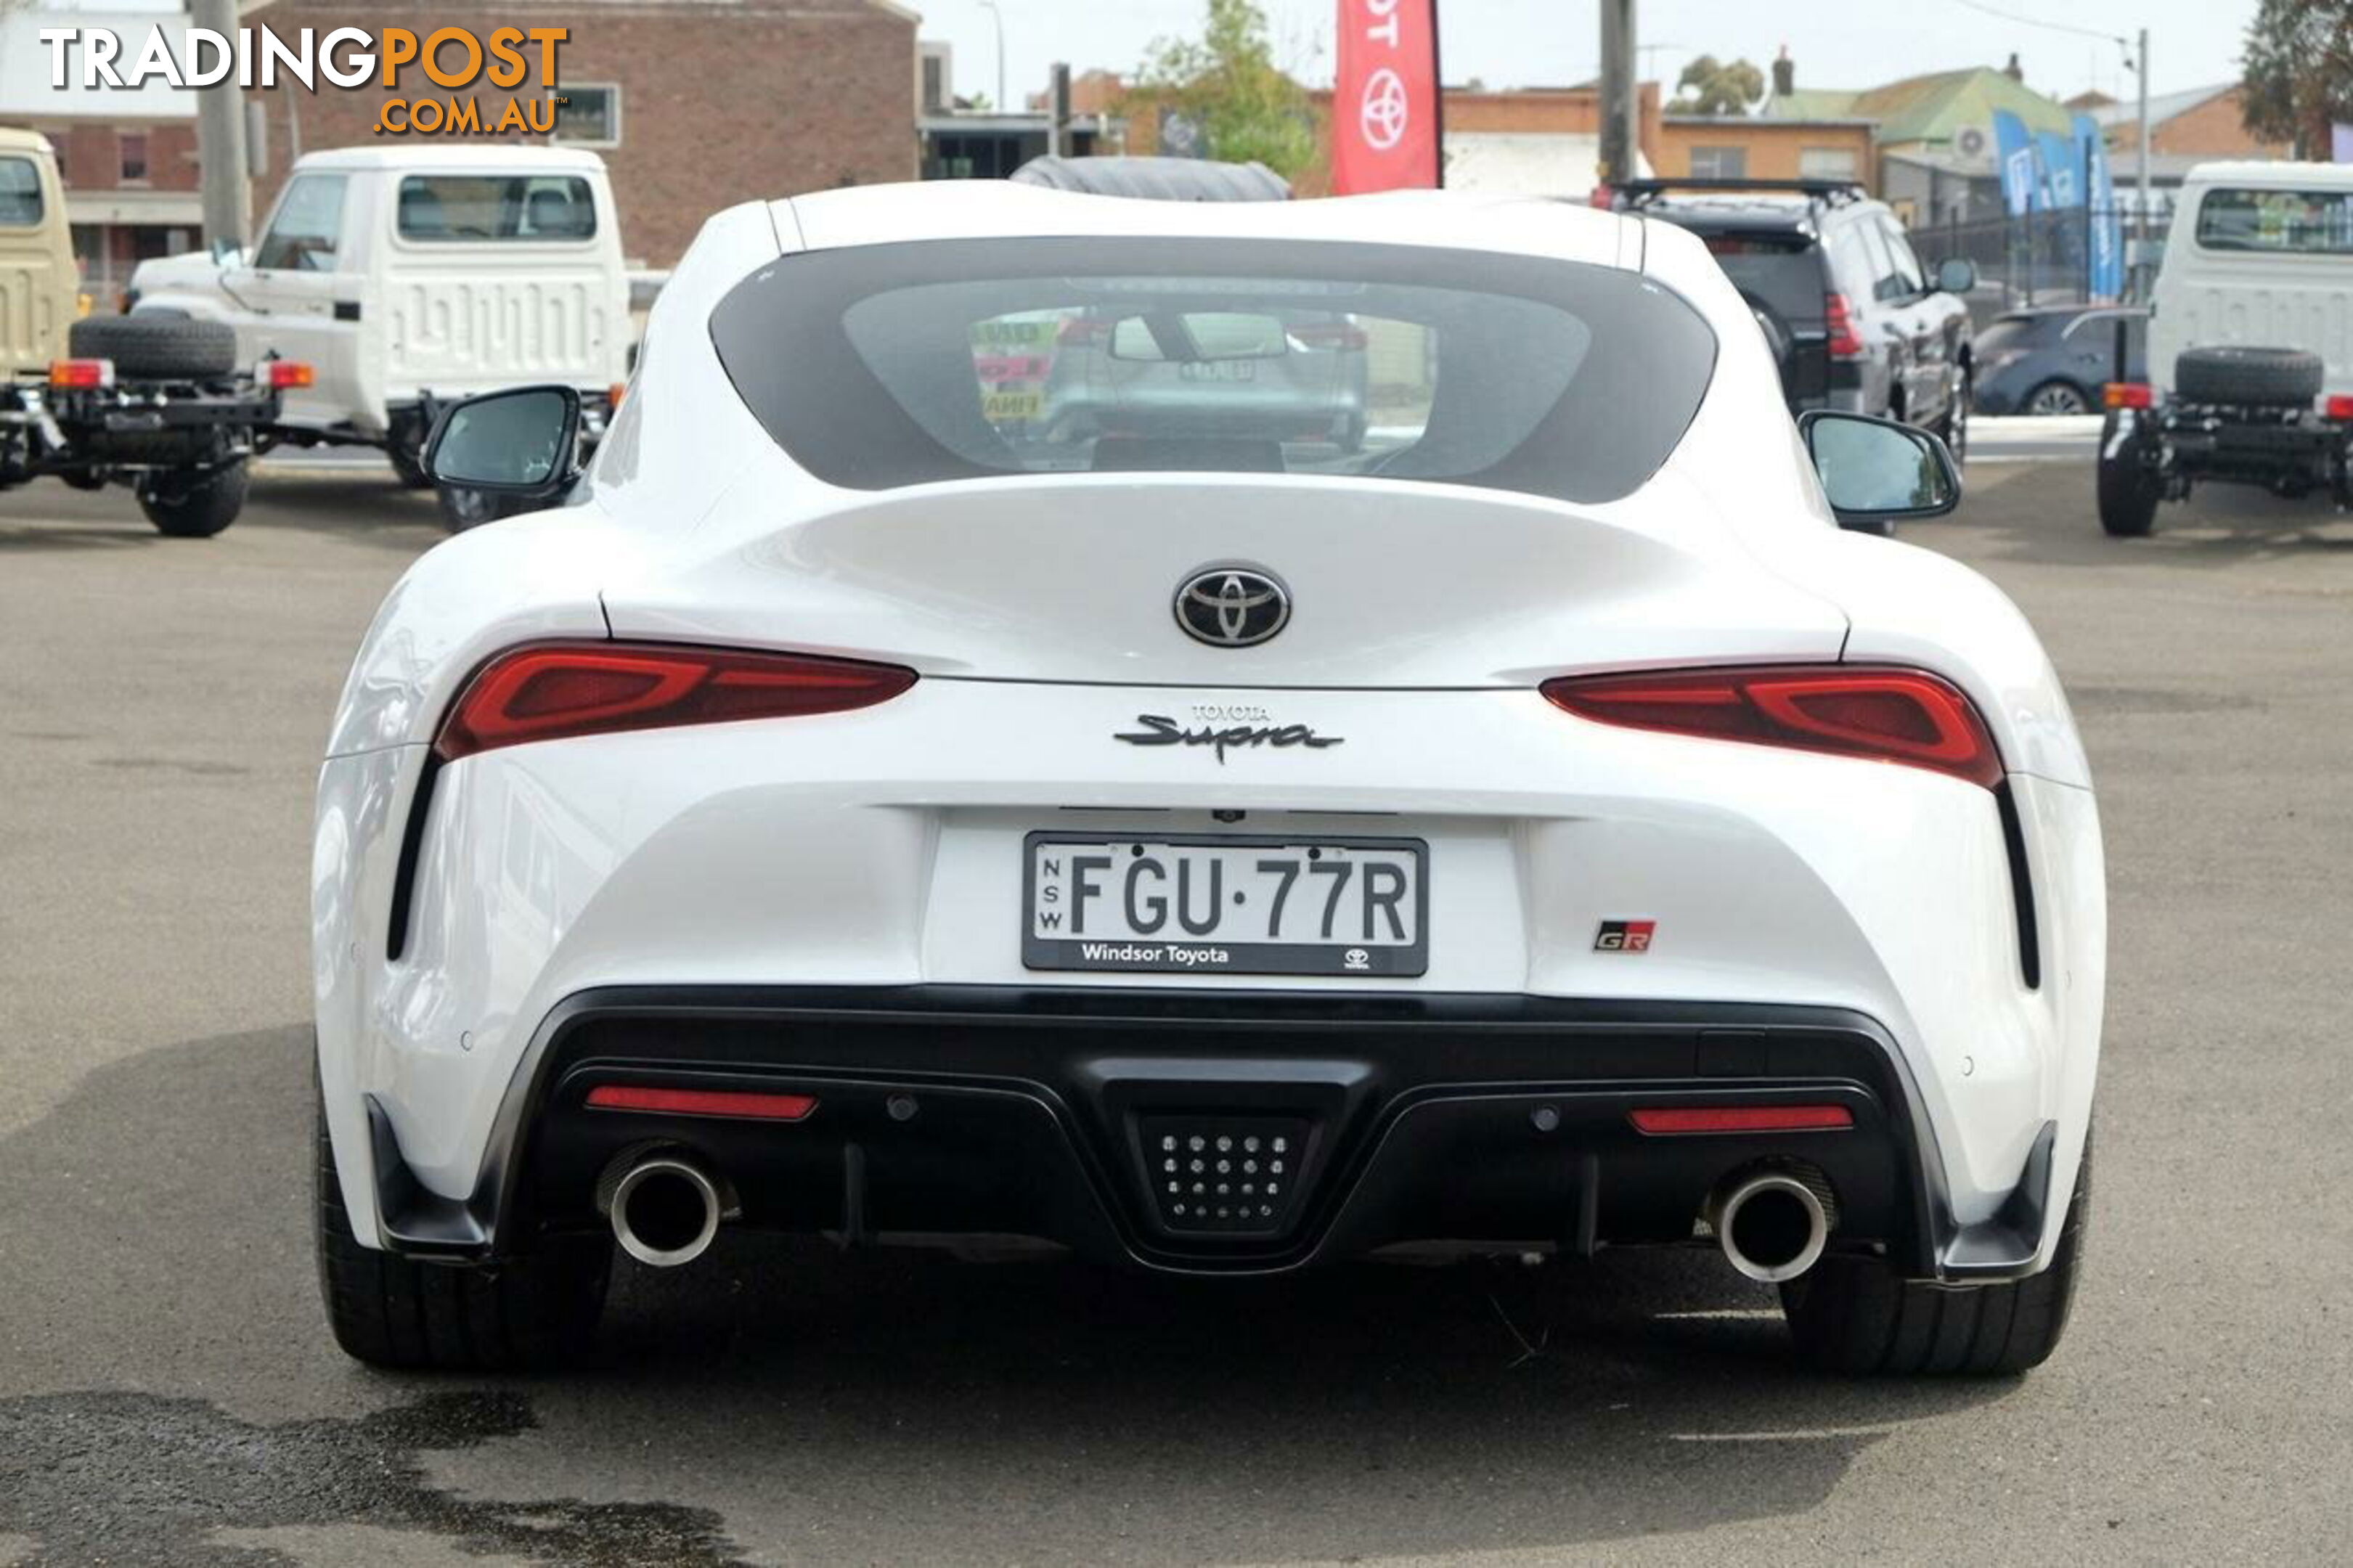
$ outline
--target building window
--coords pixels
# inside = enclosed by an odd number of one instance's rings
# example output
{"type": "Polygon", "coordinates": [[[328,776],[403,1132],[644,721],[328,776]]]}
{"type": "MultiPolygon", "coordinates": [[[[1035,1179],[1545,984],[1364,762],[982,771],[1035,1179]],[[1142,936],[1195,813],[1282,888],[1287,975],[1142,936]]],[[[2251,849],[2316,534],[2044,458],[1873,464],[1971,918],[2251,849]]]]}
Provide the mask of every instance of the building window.
{"type": "Polygon", "coordinates": [[[145,183],[149,178],[149,137],[143,132],[124,132],[119,138],[120,181],[124,184],[145,183]]]}
{"type": "Polygon", "coordinates": [[[621,89],[617,84],[566,84],[559,90],[553,140],[559,143],[607,148],[618,146],[621,141],[621,89]]]}
{"type": "Polygon", "coordinates": [[[1695,179],[1737,179],[1746,177],[1746,149],[1739,147],[1700,147],[1691,150],[1690,176],[1695,179]]]}
{"type": "Polygon", "coordinates": [[[1799,172],[1802,178],[1855,180],[1860,174],[1858,156],[1852,148],[1810,147],[1799,150],[1799,172]]]}

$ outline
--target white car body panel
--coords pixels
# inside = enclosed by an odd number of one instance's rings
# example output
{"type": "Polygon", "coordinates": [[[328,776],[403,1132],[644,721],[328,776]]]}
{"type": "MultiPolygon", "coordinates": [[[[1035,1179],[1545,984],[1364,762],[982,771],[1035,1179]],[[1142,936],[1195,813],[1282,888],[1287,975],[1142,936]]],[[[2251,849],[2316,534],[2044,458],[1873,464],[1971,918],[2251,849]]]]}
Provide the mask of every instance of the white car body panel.
{"type": "MultiPolygon", "coordinates": [[[[1018,937],[1022,836],[1039,827],[1209,832],[1221,808],[1300,834],[1366,831],[1427,838],[1447,874],[1431,881],[1430,971],[1383,986],[1409,993],[1801,1005],[1857,1010],[1894,1038],[1954,1218],[1973,1226],[2000,1212],[2050,1123],[2052,1204],[2063,1208],[2084,1142],[2099,1044],[2105,929],[2098,821],[2081,745],[2051,665],[2014,607],[1973,573],[1905,545],[1838,531],[1780,407],[1774,368],[1736,294],[1687,232],[1552,203],[1493,204],[1420,195],[1262,206],[1131,203],[978,184],[848,191],[718,214],[660,296],[636,384],[575,506],[459,536],[419,561],[385,605],[356,659],[322,769],[313,872],[320,1058],[339,1172],[358,1239],[380,1244],[365,1097],[380,1105],[415,1182],[448,1200],[474,1192],[537,1033],[566,998],[608,985],[1033,985],[1018,937]],[[801,471],[751,416],[717,363],[707,320],[720,296],[789,249],[980,235],[1099,233],[1294,237],[1479,246],[1641,270],[1705,314],[1720,342],[1715,380],[1682,442],[1651,482],[1623,500],[1587,507],[1461,486],[1310,476],[1082,475],[847,492],[801,471]],[[483,659],[522,641],[607,636],[858,657],[907,666],[922,679],[892,701],[850,713],[551,741],[485,752],[441,768],[421,823],[398,957],[390,926],[412,805],[440,718],[483,659]],[[1533,689],[1554,675],[1680,665],[1846,661],[1926,668],[1974,699],[2007,763],[2035,902],[2041,984],[2024,982],[2002,816],[1992,791],[1922,769],[1604,726],[1560,712],[1533,689]],[[1301,608],[1238,684],[1234,659],[1135,615],[1206,561],[1240,558],[1283,574],[1301,608]],[[1118,747],[1114,731],[1195,707],[1255,705],[1346,742],[1315,753],[1118,747]],[[1660,940],[1640,961],[1593,951],[1597,921],[1655,919],[1660,940]]],[[[1363,980],[1226,975],[1225,991],[1342,992],[1363,980]]],[[[1166,985],[1169,977],[1064,973],[1057,986],[1166,985]]],[[[2034,1265],[2048,1264],[2063,1227],[2053,1215],[2034,1265]]]]}
{"type": "Polygon", "coordinates": [[[2175,360],[2187,348],[2234,345],[2304,349],[2324,359],[2324,395],[2353,393],[2353,258],[2342,254],[2295,254],[2206,247],[2196,239],[2200,205],[2216,189],[2353,193],[2353,166],[2291,162],[2227,162],[2195,165],[2185,178],[2152,297],[2147,372],[2161,398],[2173,393],[2175,360]]]}
{"type": "MultiPolygon", "coordinates": [[[[216,263],[209,254],[195,253],[143,263],[132,275],[138,310],[171,310],[234,325],[247,362],[273,353],[314,365],[315,384],[286,394],[283,424],[384,437],[394,411],[430,393],[442,400],[514,384],[551,382],[602,393],[626,379],[631,329],[619,218],[601,158],[573,148],[420,146],[344,149],[305,154],[289,176],[335,175],[345,181],[340,239],[332,271],[256,268],[246,252],[216,263]],[[402,236],[396,220],[399,183],[410,174],[565,175],[586,181],[596,215],[596,234],[583,240],[420,240],[402,236]]],[[[267,236],[274,213],[256,231],[267,236]]]]}

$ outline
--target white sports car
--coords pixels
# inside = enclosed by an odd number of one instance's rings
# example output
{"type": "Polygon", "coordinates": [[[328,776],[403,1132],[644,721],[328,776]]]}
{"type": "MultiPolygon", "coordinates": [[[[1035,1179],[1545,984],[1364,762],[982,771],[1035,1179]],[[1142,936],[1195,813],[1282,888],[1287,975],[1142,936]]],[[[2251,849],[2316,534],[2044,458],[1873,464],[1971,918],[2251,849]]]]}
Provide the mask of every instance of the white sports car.
{"type": "Polygon", "coordinates": [[[520,388],[453,409],[427,456],[436,475],[554,508],[449,541],[417,563],[376,616],[343,695],[320,787],[314,857],[321,1266],[335,1335],[361,1359],[401,1366],[505,1366],[561,1354],[595,1325],[615,1245],[643,1267],[688,1265],[726,1224],[889,1243],[1019,1236],[1166,1274],[1267,1275],[1414,1244],[1510,1253],[1703,1242],[1782,1295],[1799,1354],[1822,1367],[1911,1373],[2015,1371],[2043,1360],[2063,1331],[2083,1238],[2105,959],[2102,846],[2085,757],[2049,659],[2002,595],[1948,559],[1842,528],[1949,510],[1959,478],[1933,437],[1845,414],[1790,422],[1751,314],[1696,238],[1673,226],[1554,202],[1412,195],[1231,206],[1123,201],[980,182],[838,191],[718,214],[662,292],[631,392],[587,473],[575,475],[575,394],[520,388]],[[1297,396],[1333,353],[1362,355],[1362,429],[1297,396]]]}

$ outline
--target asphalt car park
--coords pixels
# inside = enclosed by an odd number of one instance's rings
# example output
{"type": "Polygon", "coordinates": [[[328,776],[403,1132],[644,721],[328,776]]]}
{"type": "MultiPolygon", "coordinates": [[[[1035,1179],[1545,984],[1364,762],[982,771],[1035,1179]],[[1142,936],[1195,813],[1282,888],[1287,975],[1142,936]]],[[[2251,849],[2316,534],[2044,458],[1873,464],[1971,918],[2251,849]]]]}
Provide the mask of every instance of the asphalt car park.
{"type": "Polygon", "coordinates": [[[1081,1265],[860,1254],[730,1232],[695,1269],[658,1276],[623,1263],[596,1361],[561,1380],[390,1377],[350,1363],[322,1333],[310,1250],[309,813],[322,727],[367,615],[406,563],[442,537],[432,500],[365,467],[267,466],[237,529],[205,543],[159,539],[126,497],[35,486],[0,507],[0,1562],[1472,1561],[1997,1557],[2329,1560],[2347,1531],[2349,1226],[2343,1203],[2342,940],[2353,919],[2343,738],[2353,727],[2353,521],[2213,487],[2147,541],[2101,536],[2087,459],[1987,461],[1982,445],[1961,510],[1903,535],[1986,571],[2033,619],[2064,675],[2099,783],[2113,905],[2095,1237],[2066,1344],[2026,1380],[1843,1382],[1798,1371],[1772,1298],[1705,1252],[1606,1254],[1591,1264],[1370,1267],[1268,1284],[1154,1282],[1081,1265]]]}

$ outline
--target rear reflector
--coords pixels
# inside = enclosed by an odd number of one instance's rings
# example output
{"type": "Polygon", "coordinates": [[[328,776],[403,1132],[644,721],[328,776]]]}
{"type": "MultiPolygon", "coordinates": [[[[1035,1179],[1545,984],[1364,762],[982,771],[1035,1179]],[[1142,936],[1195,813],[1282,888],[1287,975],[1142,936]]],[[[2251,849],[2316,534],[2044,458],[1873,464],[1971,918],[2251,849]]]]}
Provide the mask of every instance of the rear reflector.
{"type": "Polygon", "coordinates": [[[1637,1131],[1649,1135],[1740,1132],[1771,1132],[1840,1130],[1852,1127],[1852,1113],[1841,1105],[1784,1105],[1775,1106],[1649,1108],[1630,1110],[1628,1118],[1637,1131]]]}
{"type": "Polygon", "coordinates": [[[2154,389],[2150,384],[2143,383],[2108,383],[2104,386],[2103,399],[2105,408],[2145,410],[2154,406],[2154,389]]]}
{"type": "Polygon", "coordinates": [[[1643,675],[1559,678],[1542,684],[1543,695],[1566,710],[1603,723],[1701,737],[1731,740],[1906,764],[1944,772],[1991,789],[2001,782],[2004,769],[1990,738],[1968,698],[1942,679],[1916,670],[1844,666],[1797,666],[1675,671],[1643,675]]]}
{"type": "Polygon", "coordinates": [[[443,762],[512,744],[583,735],[744,720],[809,716],[871,707],[902,693],[915,682],[915,672],[899,667],[797,655],[754,653],[652,644],[586,643],[530,645],[495,658],[474,676],[446,720],[435,747],[443,762]]]}
{"type": "Polygon", "coordinates": [[[73,359],[52,362],[49,367],[48,384],[54,390],[97,390],[112,387],[115,381],[115,367],[112,361],[105,359],[73,359]]]}
{"type": "Polygon", "coordinates": [[[680,1115],[794,1121],[805,1120],[819,1103],[812,1095],[692,1089],[613,1084],[593,1087],[586,1101],[590,1108],[680,1115]]]}

